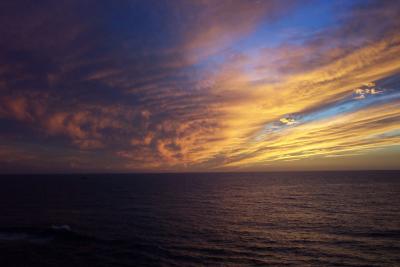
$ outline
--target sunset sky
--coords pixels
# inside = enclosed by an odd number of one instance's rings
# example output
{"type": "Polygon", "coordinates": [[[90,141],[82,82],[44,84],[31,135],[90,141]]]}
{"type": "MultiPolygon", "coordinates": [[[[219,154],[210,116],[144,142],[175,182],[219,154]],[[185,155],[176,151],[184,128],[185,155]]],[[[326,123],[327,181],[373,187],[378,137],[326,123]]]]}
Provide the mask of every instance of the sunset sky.
{"type": "Polygon", "coordinates": [[[248,0],[156,0],[152,1],[114,0],[2,0],[0,4],[0,172],[90,172],[243,171],[373,169],[400,169],[400,1],[296,0],[248,0]]]}

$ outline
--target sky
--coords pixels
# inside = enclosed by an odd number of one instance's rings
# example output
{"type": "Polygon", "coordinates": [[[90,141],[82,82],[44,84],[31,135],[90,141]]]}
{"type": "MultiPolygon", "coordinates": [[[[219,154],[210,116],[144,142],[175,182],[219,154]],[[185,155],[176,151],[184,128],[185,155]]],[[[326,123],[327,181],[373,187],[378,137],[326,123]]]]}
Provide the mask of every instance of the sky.
{"type": "Polygon", "coordinates": [[[320,170],[400,169],[400,1],[370,0],[264,0],[141,0],[2,0],[0,7],[0,172],[146,172],[320,170]]]}

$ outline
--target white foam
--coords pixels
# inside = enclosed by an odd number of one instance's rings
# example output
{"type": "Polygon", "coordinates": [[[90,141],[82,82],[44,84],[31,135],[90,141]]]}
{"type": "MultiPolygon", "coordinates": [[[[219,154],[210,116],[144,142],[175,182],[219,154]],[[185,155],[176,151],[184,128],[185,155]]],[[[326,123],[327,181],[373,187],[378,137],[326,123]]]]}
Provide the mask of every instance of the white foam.
{"type": "Polygon", "coordinates": [[[16,241],[27,240],[29,237],[30,236],[24,233],[0,233],[0,240],[3,241],[16,241]]]}

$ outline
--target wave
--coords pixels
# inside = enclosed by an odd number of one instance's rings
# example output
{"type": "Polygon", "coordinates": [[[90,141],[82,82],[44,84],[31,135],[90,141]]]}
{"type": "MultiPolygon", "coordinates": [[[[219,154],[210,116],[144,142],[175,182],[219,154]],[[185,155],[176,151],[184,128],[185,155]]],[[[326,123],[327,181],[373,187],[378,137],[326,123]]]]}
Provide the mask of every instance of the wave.
{"type": "Polygon", "coordinates": [[[68,225],[53,225],[52,224],[51,229],[61,231],[71,231],[71,227],[68,225]]]}
{"type": "Polygon", "coordinates": [[[16,227],[0,228],[0,242],[35,242],[33,243],[39,242],[62,241],[92,241],[96,238],[90,236],[78,233],[73,231],[69,225],[53,225],[47,228],[33,227],[16,227]]]}

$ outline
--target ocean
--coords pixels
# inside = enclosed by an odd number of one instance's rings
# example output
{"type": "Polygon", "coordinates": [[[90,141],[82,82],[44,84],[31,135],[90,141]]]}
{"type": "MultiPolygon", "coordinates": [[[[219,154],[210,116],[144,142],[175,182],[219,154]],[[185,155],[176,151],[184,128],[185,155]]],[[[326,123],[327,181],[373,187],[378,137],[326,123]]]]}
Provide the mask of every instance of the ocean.
{"type": "Polygon", "coordinates": [[[400,172],[390,171],[371,171],[367,172],[306,172],[238,173],[136,174],[72,175],[0,175],[0,266],[59,266],[304,266],[400,266],[400,172]]]}

